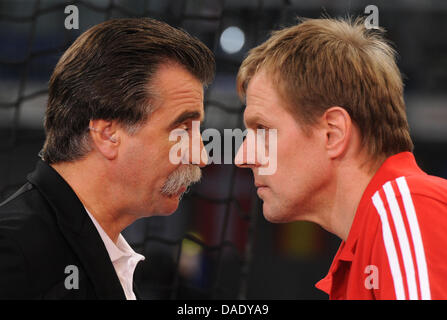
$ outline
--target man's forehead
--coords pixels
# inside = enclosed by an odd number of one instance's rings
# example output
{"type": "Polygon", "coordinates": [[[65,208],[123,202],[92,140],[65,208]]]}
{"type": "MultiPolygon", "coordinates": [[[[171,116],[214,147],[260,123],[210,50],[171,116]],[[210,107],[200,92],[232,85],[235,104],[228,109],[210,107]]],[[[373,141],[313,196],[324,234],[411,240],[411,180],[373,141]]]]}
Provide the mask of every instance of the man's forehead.
{"type": "Polygon", "coordinates": [[[161,116],[169,118],[171,120],[181,117],[186,118],[193,118],[202,121],[204,116],[203,105],[203,98],[204,96],[202,83],[183,67],[178,64],[170,63],[161,65],[152,81],[150,88],[155,94],[152,102],[156,107],[156,112],[161,116]]]}
{"type": "Polygon", "coordinates": [[[186,94],[190,94],[195,95],[198,97],[203,97],[203,86],[201,82],[187,70],[182,66],[176,63],[164,63],[158,67],[158,69],[153,79],[153,85],[157,87],[159,92],[163,94],[171,94],[180,96],[186,94]]]}
{"type": "Polygon", "coordinates": [[[273,85],[272,79],[266,72],[261,70],[254,75],[249,81],[247,86],[246,97],[246,101],[247,105],[253,103],[260,104],[269,103],[273,102],[279,98],[276,90],[273,85]]]}
{"type": "Polygon", "coordinates": [[[268,106],[274,103],[277,96],[271,84],[271,81],[263,70],[254,75],[248,84],[246,95],[246,108],[244,112],[244,121],[252,121],[261,119],[266,117],[266,113],[268,106]]]}

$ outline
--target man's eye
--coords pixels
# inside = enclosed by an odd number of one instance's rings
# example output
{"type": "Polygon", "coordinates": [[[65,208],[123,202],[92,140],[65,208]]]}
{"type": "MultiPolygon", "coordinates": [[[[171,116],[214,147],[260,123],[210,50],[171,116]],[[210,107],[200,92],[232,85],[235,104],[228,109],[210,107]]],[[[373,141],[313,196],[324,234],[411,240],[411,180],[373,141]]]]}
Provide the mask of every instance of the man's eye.
{"type": "Polygon", "coordinates": [[[190,127],[186,124],[182,124],[179,128],[185,130],[186,131],[190,131],[190,127]]]}

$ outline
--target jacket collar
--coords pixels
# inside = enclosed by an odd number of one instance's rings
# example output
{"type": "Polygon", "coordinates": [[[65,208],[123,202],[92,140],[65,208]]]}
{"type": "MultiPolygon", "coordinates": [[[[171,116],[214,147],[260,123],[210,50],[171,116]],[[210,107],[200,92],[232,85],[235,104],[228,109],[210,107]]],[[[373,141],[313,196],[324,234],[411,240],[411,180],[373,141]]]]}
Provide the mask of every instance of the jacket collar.
{"type": "Polygon", "coordinates": [[[125,295],[114,268],[103,242],[92,221],[89,217],[82,204],[71,187],[52,167],[43,161],[39,160],[34,171],[26,177],[30,183],[34,185],[48,202],[53,210],[56,217],[56,221],[64,236],[75,252],[85,269],[88,276],[93,284],[99,299],[125,299],[125,295]]]}

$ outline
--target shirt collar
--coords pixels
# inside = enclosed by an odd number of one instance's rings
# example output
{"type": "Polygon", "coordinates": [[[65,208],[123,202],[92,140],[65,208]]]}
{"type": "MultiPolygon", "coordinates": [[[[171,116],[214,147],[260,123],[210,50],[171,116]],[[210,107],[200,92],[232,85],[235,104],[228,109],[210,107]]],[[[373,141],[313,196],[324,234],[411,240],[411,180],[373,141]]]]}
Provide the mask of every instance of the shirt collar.
{"type": "Polygon", "coordinates": [[[357,241],[362,231],[362,228],[366,213],[366,208],[371,204],[371,198],[377,190],[381,188],[386,182],[390,181],[402,176],[406,176],[424,173],[418,166],[413,154],[410,152],[401,152],[386,159],[374,175],[365,190],[358,205],[352,225],[345,244],[345,245],[339,248],[343,249],[338,259],[351,262],[354,257],[357,241]]]}
{"type": "Polygon", "coordinates": [[[383,186],[386,182],[402,176],[408,176],[416,174],[425,174],[418,166],[412,152],[401,152],[386,159],[374,175],[365,190],[362,196],[356,211],[353,222],[346,240],[342,242],[336,254],[326,277],[319,281],[316,285],[317,288],[329,293],[332,286],[332,277],[340,265],[338,261],[352,262],[355,256],[357,242],[363,230],[362,229],[366,218],[366,209],[371,202],[371,198],[376,191],[383,186]]]}
{"type": "Polygon", "coordinates": [[[144,260],[145,258],[144,256],[135,252],[120,233],[116,243],[114,243],[103,229],[98,222],[88,210],[84,207],[86,211],[90,217],[96,228],[105,246],[110,258],[113,263],[118,260],[124,257],[134,257],[138,261],[144,260]]]}

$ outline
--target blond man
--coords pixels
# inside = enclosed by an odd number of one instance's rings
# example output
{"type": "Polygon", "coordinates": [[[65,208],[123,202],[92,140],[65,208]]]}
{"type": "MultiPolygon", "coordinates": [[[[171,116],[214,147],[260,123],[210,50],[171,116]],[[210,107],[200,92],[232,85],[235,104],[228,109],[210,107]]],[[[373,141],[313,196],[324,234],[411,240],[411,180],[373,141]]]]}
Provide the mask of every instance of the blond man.
{"type": "Polygon", "coordinates": [[[326,277],[317,284],[318,288],[328,293],[331,299],[440,299],[447,297],[447,253],[444,248],[447,242],[447,180],[425,174],[418,166],[412,153],[413,147],[406,116],[401,75],[395,61],[395,52],[379,32],[366,29],[361,20],[325,19],[306,19],[297,25],[274,32],[266,42],[251,50],[240,68],[237,80],[238,93],[246,102],[244,120],[248,129],[277,129],[277,171],[271,175],[260,175],[259,171],[265,164],[247,162],[246,141],[240,148],[237,157],[244,159],[240,166],[252,169],[258,194],[263,201],[263,215],[271,222],[312,221],[341,238],[342,242],[326,277]]]}

